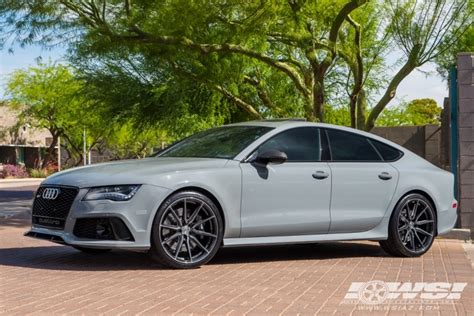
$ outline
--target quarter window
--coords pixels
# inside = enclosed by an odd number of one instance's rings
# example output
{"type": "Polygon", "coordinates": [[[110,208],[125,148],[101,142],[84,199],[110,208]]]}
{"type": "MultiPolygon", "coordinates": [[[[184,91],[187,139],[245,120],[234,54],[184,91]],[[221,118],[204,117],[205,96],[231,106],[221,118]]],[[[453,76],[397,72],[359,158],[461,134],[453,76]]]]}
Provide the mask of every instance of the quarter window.
{"type": "Polygon", "coordinates": [[[351,133],[332,129],[328,129],[327,132],[329,140],[331,152],[332,161],[382,161],[382,159],[370,142],[368,138],[351,133]]]}
{"type": "Polygon", "coordinates": [[[394,161],[401,157],[402,153],[398,150],[390,146],[378,141],[371,139],[371,142],[376,148],[385,161],[394,161]]]}
{"type": "Polygon", "coordinates": [[[320,137],[318,128],[308,127],[301,127],[288,130],[278,134],[267,141],[258,148],[258,152],[262,153],[268,150],[274,149],[286,153],[289,162],[307,162],[320,161],[321,156],[320,151],[320,137]]]}

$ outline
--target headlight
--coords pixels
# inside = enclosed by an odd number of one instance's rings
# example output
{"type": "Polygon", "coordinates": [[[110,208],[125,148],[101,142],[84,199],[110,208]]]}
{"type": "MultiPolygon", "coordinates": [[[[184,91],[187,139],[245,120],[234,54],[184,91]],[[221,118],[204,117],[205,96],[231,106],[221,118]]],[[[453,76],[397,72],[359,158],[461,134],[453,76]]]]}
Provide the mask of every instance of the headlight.
{"type": "Polygon", "coordinates": [[[123,201],[127,201],[131,199],[136,193],[141,185],[119,185],[117,186],[111,186],[91,188],[82,200],[88,201],[93,200],[102,200],[123,201]]]}

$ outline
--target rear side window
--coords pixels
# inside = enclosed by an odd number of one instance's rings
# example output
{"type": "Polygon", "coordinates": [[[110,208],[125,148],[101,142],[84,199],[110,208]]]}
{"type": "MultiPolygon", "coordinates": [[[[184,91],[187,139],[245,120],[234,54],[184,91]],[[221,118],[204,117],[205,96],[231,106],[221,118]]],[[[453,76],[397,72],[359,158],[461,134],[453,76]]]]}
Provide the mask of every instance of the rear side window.
{"type": "Polygon", "coordinates": [[[331,152],[332,161],[382,161],[382,159],[370,142],[368,138],[348,132],[330,129],[326,129],[327,133],[331,152]]]}
{"type": "Polygon", "coordinates": [[[377,150],[380,154],[383,157],[384,161],[394,161],[398,159],[402,156],[402,152],[388,145],[378,141],[371,139],[371,143],[375,146],[377,150]]]}
{"type": "Polygon", "coordinates": [[[262,153],[268,150],[274,149],[286,153],[289,162],[309,162],[320,161],[321,155],[319,129],[312,127],[301,127],[284,131],[271,138],[258,148],[258,152],[262,153]]]}

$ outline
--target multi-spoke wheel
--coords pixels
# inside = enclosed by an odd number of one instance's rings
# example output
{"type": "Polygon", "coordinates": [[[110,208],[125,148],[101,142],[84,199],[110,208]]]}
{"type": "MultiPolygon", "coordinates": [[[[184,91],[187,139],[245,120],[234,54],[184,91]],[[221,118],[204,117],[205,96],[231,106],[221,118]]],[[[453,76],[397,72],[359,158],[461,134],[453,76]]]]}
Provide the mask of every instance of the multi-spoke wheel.
{"type": "Polygon", "coordinates": [[[422,255],[431,247],[436,233],[436,217],[434,208],[428,199],[419,194],[409,194],[402,199],[397,205],[392,215],[389,226],[389,233],[388,240],[379,242],[383,249],[390,254],[398,256],[405,256],[409,257],[422,255]]]}
{"type": "Polygon", "coordinates": [[[158,211],[154,221],[152,235],[152,246],[150,252],[153,258],[161,263],[174,268],[191,268],[199,266],[209,261],[216,253],[222,241],[223,231],[222,218],[216,206],[209,198],[202,194],[197,192],[179,192],[166,200],[158,211]]]}

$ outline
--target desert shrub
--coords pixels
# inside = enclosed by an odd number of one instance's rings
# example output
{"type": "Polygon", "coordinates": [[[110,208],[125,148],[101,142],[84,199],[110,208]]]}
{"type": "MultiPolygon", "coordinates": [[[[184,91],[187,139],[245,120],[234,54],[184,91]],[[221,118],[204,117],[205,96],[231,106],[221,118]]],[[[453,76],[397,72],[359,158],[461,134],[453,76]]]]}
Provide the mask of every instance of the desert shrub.
{"type": "Polygon", "coordinates": [[[58,166],[57,165],[53,163],[49,163],[46,167],[47,168],[42,168],[38,167],[30,169],[29,172],[30,177],[37,178],[45,178],[54,173],[57,172],[58,168],[58,166]]]}
{"type": "Polygon", "coordinates": [[[29,172],[30,177],[35,178],[44,178],[48,176],[49,174],[47,169],[30,169],[29,172]]]}
{"type": "Polygon", "coordinates": [[[19,165],[5,164],[1,173],[2,178],[25,178],[29,176],[27,171],[25,167],[21,165],[19,165]]]}

